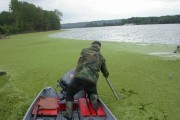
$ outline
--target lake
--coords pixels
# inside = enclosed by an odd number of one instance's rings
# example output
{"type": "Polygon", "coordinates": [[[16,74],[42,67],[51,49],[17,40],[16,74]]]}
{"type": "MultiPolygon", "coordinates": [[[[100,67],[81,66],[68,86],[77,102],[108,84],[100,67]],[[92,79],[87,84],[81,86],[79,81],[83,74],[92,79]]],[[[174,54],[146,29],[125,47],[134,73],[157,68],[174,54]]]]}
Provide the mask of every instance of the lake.
{"type": "Polygon", "coordinates": [[[109,41],[124,42],[150,44],[154,43],[155,44],[160,44],[177,45],[175,46],[180,45],[180,24],[157,24],[153,25],[132,25],[118,26],[98,27],[84,28],[68,29],[68,31],[58,33],[49,35],[50,37],[61,38],[77,39],[86,40],[90,40],[109,41]]]}

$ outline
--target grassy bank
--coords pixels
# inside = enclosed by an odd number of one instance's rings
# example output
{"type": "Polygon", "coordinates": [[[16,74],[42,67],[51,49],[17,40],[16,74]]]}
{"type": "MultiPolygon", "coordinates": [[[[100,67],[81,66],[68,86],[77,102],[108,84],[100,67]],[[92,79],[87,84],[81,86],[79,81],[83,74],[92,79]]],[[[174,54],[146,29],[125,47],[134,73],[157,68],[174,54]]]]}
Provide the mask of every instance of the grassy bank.
{"type": "MultiPolygon", "coordinates": [[[[152,45],[146,46],[124,43],[102,42],[102,53],[106,59],[108,68],[110,72],[110,76],[109,78],[115,90],[120,98],[120,100],[116,101],[109,87],[101,74],[98,84],[98,91],[100,97],[119,120],[179,120],[180,118],[179,111],[180,113],[180,93],[179,95],[180,87],[180,68],[180,60],[166,59],[156,56],[151,56],[146,54],[147,52],[162,51],[173,51],[173,47],[169,46],[164,46],[152,45]]],[[[70,40],[49,38],[48,35],[58,31],[52,31],[50,32],[34,33],[10,36],[8,39],[0,40],[0,69],[6,70],[7,74],[6,76],[0,77],[0,119],[13,120],[21,120],[23,117],[27,109],[40,90],[46,86],[50,86],[55,87],[57,79],[70,69],[75,68],[81,49],[85,47],[88,47],[91,41],[70,40]]]]}

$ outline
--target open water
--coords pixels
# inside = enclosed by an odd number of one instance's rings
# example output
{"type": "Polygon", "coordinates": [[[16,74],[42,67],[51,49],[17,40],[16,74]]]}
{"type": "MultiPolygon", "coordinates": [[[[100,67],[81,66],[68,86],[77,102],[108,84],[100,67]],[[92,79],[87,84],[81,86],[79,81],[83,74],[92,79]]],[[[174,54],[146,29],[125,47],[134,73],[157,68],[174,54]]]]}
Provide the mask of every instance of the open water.
{"type": "Polygon", "coordinates": [[[150,44],[151,43],[160,44],[179,45],[180,45],[180,24],[157,24],[153,25],[132,25],[120,26],[100,27],[84,28],[68,29],[68,31],[56,33],[57,34],[51,34],[50,37],[61,38],[77,39],[86,40],[96,40],[109,41],[126,42],[141,43],[146,44],[146,43],[150,44]]]}

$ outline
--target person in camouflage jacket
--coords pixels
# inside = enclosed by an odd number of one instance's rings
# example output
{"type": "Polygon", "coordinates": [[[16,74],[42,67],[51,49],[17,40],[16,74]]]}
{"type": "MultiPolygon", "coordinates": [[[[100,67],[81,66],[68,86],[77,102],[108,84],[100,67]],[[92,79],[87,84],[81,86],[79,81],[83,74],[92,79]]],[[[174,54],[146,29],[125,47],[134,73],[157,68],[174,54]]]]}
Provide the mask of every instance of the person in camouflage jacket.
{"type": "Polygon", "coordinates": [[[95,41],[91,44],[90,48],[86,48],[82,49],[81,53],[77,66],[75,70],[74,79],[70,84],[67,90],[66,97],[66,112],[63,116],[69,120],[73,119],[72,118],[72,106],[73,96],[78,92],[82,90],[84,90],[86,91],[95,110],[99,109],[98,108],[98,106],[97,99],[98,101],[97,89],[96,87],[99,76],[99,72],[101,71],[103,73],[104,77],[108,78],[109,74],[108,69],[107,71],[105,60],[103,56],[102,56],[100,52],[101,44],[99,41],[95,41]]]}

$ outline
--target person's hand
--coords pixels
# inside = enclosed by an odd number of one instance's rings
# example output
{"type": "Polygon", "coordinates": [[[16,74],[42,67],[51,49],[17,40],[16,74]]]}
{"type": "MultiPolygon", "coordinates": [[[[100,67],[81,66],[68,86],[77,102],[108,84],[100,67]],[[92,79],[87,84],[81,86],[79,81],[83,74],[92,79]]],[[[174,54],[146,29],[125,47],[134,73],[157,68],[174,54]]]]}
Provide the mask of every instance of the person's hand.
{"type": "Polygon", "coordinates": [[[70,74],[70,78],[74,78],[74,74],[70,74]]]}
{"type": "Polygon", "coordinates": [[[109,74],[109,72],[103,75],[105,76],[103,77],[108,78],[109,74]]]}

